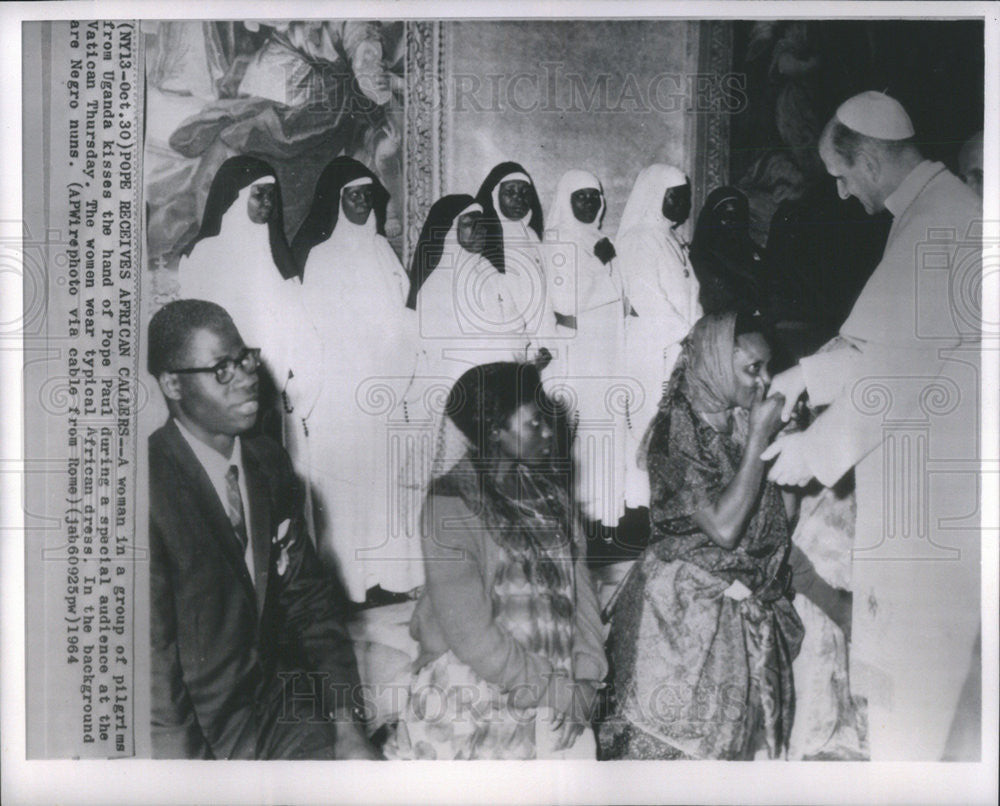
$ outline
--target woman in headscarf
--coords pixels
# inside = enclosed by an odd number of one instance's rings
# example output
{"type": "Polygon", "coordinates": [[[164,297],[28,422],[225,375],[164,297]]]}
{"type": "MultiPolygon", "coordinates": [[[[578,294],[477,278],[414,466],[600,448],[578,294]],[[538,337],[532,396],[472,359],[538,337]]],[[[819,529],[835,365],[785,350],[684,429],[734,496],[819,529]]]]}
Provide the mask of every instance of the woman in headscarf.
{"type": "MultiPolygon", "coordinates": [[[[622,216],[616,239],[619,261],[632,314],[627,321],[627,369],[643,388],[630,398],[628,412],[632,455],[656,411],[656,404],[680,351],[680,343],[702,314],[698,299],[698,283],[688,259],[686,245],[677,231],[690,215],[691,189],[687,177],[676,167],[654,163],[642,170],[636,180],[622,216]]],[[[627,469],[627,502],[632,507],[644,506],[649,502],[645,474],[636,472],[635,463],[630,460],[627,469]]]]}
{"type": "Polygon", "coordinates": [[[752,240],[749,233],[750,220],[747,196],[737,189],[729,186],[717,188],[709,194],[698,218],[690,250],[690,259],[700,286],[699,300],[705,313],[715,313],[729,310],[766,311],[769,302],[761,250],[752,240]]]}
{"type": "Polygon", "coordinates": [[[387,758],[430,759],[473,759],[594,758],[596,747],[588,724],[598,688],[607,671],[596,595],[585,562],[585,546],[569,504],[564,475],[552,467],[555,432],[537,369],[533,365],[502,362],[475,367],[464,373],[448,395],[445,413],[467,448],[459,461],[434,481],[423,509],[421,524],[426,583],[409,628],[420,648],[402,718],[384,750],[387,758]]]}
{"type": "Polygon", "coordinates": [[[613,528],[624,514],[625,460],[627,448],[627,427],[622,403],[616,397],[624,394],[625,324],[627,309],[622,278],[617,266],[614,246],[600,229],[607,204],[600,181],[588,171],[569,170],[560,178],[548,217],[545,250],[549,288],[557,321],[567,330],[565,372],[575,405],[576,432],[577,500],[586,516],[613,528]]]}
{"type": "Polygon", "coordinates": [[[766,398],[770,350],[757,322],[729,313],[704,316],[690,333],[642,448],[651,486],[651,543],[631,571],[613,605],[608,653],[614,669],[612,713],[601,729],[601,747],[606,758],[749,759],[763,749],[771,759],[785,756],[794,714],[792,663],[802,641],[802,627],[790,600],[789,527],[781,492],[768,480],[760,455],[781,425],[782,397],[766,398]]]}
{"type": "Polygon", "coordinates": [[[398,468],[392,467],[388,419],[412,373],[416,354],[412,313],[405,308],[407,276],[382,231],[388,194],[376,175],[356,161],[342,156],[332,161],[320,175],[311,211],[292,248],[305,269],[299,290],[302,304],[322,350],[296,363],[303,388],[321,389],[311,410],[301,410],[297,401],[291,401],[308,434],[309,478],[312,484],[318,543],[322,554],[335,557],[350,598],[364,602],[367,590],[377,585],[388,591],[405,592],[420,584],[419,547],[394,531],[394,489],[398,468]]]}
{"type": "Polygon", "coordinates": [[[549,296],[541,245],[543,233],[543,213],[537,191],[530,176],[521,165],[515,162],[503,162],[493,168],[480,186],[476,199],[483,206],[485,222],[488,228],[487,256],[503,275],[503,284],[514,314],[521,323],[526,351],[532,357],[540,348],[552,349],[555,332],[555,317],[549,296]]]}
{"type": "Polygon", "coordinates": [[[206,300],[221,305],[231,315],[246,344],[259,347],[277,389],[282,389],[287,381],[290,368],[288,352],[287,326],[294,304],[285,278],[293,276],[296,270],[284,233],[280,191],[271,166],[250,156],[233,157],[223,163],[213,180],[204,211],[198,236],[177,265],[180,297],[206,300]]]}

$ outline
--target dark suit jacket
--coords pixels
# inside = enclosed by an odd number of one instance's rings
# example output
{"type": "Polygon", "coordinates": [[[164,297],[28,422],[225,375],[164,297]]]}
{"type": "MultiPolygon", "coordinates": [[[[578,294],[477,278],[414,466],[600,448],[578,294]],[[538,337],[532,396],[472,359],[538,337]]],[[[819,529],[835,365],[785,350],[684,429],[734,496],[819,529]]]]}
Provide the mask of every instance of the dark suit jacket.
{"type": "MultiPolygon", "coordinates": [[[[256,580],[253,585],[227,514],[208,476],[172,420],[150,436],[152,735],[155,757],[192,758],[257,758],[264,723],[273,724],[281,695],[280,671],[300,670],[322,674],[323,683],[312,686],[325,714],[346,702],[345,692],[355,693],[358,680],[355,658],[345,624],[345,598],[337,596],[331,578],[320,566],[303,521],[301,490],[285,451],[267,437],[241,439],[256,580]],[[284,520],[291,521],[280,545],[275,539],[284,520]]],[[[296,684],[309,689],[310,678],[296,684]]]]}

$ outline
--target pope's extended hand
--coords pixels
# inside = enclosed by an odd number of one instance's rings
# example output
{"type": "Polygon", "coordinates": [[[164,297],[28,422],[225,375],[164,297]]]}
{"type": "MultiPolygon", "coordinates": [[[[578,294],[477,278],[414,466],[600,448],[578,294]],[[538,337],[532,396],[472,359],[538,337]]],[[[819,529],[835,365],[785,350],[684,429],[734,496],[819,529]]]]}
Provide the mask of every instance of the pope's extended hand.
{"type": "Polygon", "coordinates": [[[804,431],[780,436],[760,454],[761,461],[776,460],[768,472],[768,479],[773,482],[782,486],[804,486],[809,483],[813,476],[806,459],[806,444],[804,431]]]}

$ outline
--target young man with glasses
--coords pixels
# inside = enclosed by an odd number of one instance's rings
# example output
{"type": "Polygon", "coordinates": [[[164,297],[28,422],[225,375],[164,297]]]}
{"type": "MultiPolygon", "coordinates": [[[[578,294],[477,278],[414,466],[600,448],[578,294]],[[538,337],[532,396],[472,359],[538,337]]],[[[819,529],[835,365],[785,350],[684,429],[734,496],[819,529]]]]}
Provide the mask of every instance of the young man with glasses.
{"type": "Polygon", "coordinates": [[[148,366],[166,399],[171,419],[150,437],[150,547],[153,752],[155,757],[265,759],[376,758],[363,730],[356,663],[344,620],[344,597],[335,592],[332,577],[321,568],[304,525],[301,490],[284,450],[268,438],[247,436],[257,418],[259,349],[246,347],[229,315],[218,305],[198,300],[179,300],[164,306],[150,321],[148,366]]]}

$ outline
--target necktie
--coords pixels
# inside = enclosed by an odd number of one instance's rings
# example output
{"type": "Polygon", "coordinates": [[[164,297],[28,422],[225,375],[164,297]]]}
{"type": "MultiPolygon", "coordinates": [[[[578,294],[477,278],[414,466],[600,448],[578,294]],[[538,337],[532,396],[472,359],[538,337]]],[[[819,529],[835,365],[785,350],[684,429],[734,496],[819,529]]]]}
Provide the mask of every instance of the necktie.
{"type": "Polygon", "coordinates": [[[239,470],[237,465],[230,465],[226,474],[227,488],[227,512],[235,534],[240,543],[242,550],[246,551],[248,544],[243,502],[239,486],[239,470]]]}

